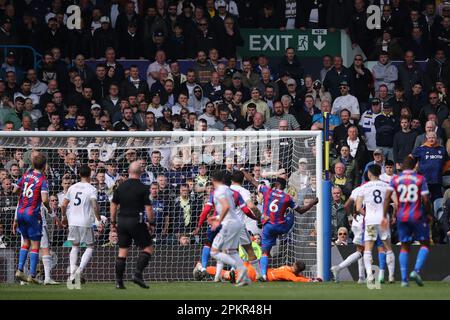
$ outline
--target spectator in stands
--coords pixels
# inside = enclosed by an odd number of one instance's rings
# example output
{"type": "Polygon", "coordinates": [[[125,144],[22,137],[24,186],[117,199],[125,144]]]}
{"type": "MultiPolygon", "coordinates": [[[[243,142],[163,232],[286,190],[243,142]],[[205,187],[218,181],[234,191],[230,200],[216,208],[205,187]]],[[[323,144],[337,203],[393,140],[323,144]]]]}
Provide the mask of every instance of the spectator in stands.
{"type": "Polygon", "coordinates": [[[331,180],[333,185],[338,187],[342,190],[342,194],[347,198],[349,197],[352,191],[353,187],[351,179],[347,177],[346,172],[346,167],[343,163],[339,162],[335,163],[335,164],[333,169],[334,173],[331,180]]]}
{"type": "Polygon", "coordinates": [[[385,173],[385,157],[382,149],[376,149],[373,153],[373,158],[374,160],[367,163],[364,169],[362,176],[362,182],[366,182],[367,173],[370,166],[376,164],[380,166],[381,168],[381,172],[384,173],[385,173]]]}
{"type": "Polygon", "coordinates": [[[117,131],[128,131],[133,127],[137,127],[133,119],[133,112],[131,107],[128,106],[122,109],[122,120],[115,123],[114,126],[114,130],[117,131]]]}
{"type": "Polygon", "coordinates": [[[89,86],[92,88],[93,92],[93,96],[96,101],[100,101],[106,97],[108,93],[108,90],[112,80],[108,77],[106,67],[104,64],[98,64],[96,67],[95,75],[91,81],[90,82],[89,86]]]}
{"type": "Polygon", "coordinates": [[[412,154],[419,162],[418,172],[426,177],[431,200],[432,201],[443,197],[442,188],[442,171],[448,159],[448,155],[446,149],[438,142],[436,133],[432,132],[426,132],[426,140],[424,144],[414,149],[412,154]]]}
{"type": "Polygon", "coordinates": [[[253,87],[250,92],[251,94],[251,99],[243,104],[241,111],[241,115],[244,116],[246,115],[248,104],[252,103],[256,105],[256,110],[264,115],[265,119],[271,118],[270,117],[270,110],[267,104],[264,100],[261,99],[260,91],[257,87],[253,87]]]}
{"type": "Polygon", "coordinates": [[[299,130],[300,126],[295,117],[291,114],[285,113],[283,108],[283,104],[279,101],[276,101],[274,105],[274,115],[268,119],[266,124],[270,130],[274,130],[278,129],[281,120],[286,120],[288,123],[288,130],[299,130]]]}
{"type": "Polygon", "coordinates": [[[351,83],[352,77],[350,70],[343,66],[343,60],[341,56],[335,56],[333,59],[333,66],[326,74],[323,84],[326,90],[329,91],[333,100],[337,98],[340,94],[340,82],[346,81],[351,90],[353,86],[352,81],[351,83]]]}
{"type": "MultiPolygon", "coordinates": [[[[341,189],[338,185],[334,185],[332,189],[332,210],[331,215],[332,237],[332,241],[336,241],[338,239],[342,239],[342,235],[338,236],[340,234],[344,233],[343,229],[347,230],[350,228],[346,212],[344,208],[343,193],[341,189]]],[[[347,233],[347,231],[344,232],[347,233]]]]}
{"type": "Polygon", "coordinates": [[[219,73],[215,71],[216,72],[212,72],[211,77],[211,81],[204,85],[204,96],[213,102],[221,100],[223,94],[224,86],[220,79],[219,73]]]}
{"type": "Polygon", "coordinates": [[[230,111],[227,107],[223,106],[219,108],[219,114],[217,122],[216,122],[212,128],[223,131],[226,128],[230,129],[235,130],[236,128],[235,124],[229,119],[230,111]]]}
{"type": "Polygon", "coordinates": [[[306,158],[300,158],[298,164],[298,166],[297,171],[293,172],[289,178],[288,182],[288,186],[291,186],[295,188],[297,192],[299,192],[307,187],[310,183],[310,173],[308,169],[308,162],[306,158]]]}
{"type": "Polygon", "coordinates": [[[323,68],[320,71],[320,81],[323,83],[325,79],[327,72],[333,68],[333,57],[329,55],[324,55],[322,59],[322,64],[323,68]]]}
{"type": "Polygon", "coordinates": [[[351,0],[343,0],[339,1],[332,1],[328,4],[327,11],[326,25],[330,30],[330,32],[334,32],[337,29],[344,29],[348,30],[350,20],[353,9],[351,0]]]}
{"type": "Polygon", "coordinates": [[[188,100],[187,104],[188,108],[199,115],[203,113],[203,111],[205,108],[206,104],[210,101],[209,98],[205,97],[203,94],[203,90],[201,86],[197,86],[195,87],[194,88],[194,93],[188,100]]]}
{"type": "Polygon", "coordinates": [[[425,132],[417,136],[416,141],[415,139],[414,149],[418,148],[420,146],[426,142],[426,137],[427,133],[433,132],[436,133],[438,141],[439,144],[443,145],[443,142],[441,137],[437,134],[439,129],[436,122],[428,120],[425,125],[425,132]]]}
{"type": "Polygon", "coordinates": [[[374,44],[371,33],[367,26],[367,19],[366,6],[363,0],[354,0],[354,10],[350,17],[350,21],[348,24],[350,36],[352,43],[353,48],[358,45],[363,51],[366,56],[370,54],[373,50],[374,44]]]}
{"type": "MultiPolygon", "coordinates": [[[[383,29],[382,36],[376,40],[375,49],[369,56],[372,60],[376,59],[382,52],[387,52],[390,58],[394,60],[400,60],[403,55],[404,50],[401,47],[397,39],[392,37],[392,31],[387,29],[383,29]]],[[[385,6],[384,8],[386,8],[386,4],[385,6]]]]}
{"type": "Polygon", "coordinates": [[[441,126],[444,120],[448,118],[449,112],[448,106],[444,104],[439,101],[439,93],[435,91],[431,91],[428,96],[429,102],[429,104],[425,105],[421,111],[420,115],[420,119],[423,124],[427,119],[429,114],[436,114],[438,122],[437,121],[438,126],[441,126]]]}
{"type": "Polygon", "coordinates": [[[374,85],[376,91],[380,90],[379,89],[380,85],[385,84],[389,91],[393,93],[395,82],[398,78],[398,71],[396,67],[390,62],[388,53],[384,51],[379,54],[379,55],[377,64],[373,67],[372,72],[375,80],[374,85]]]}
{"type": "Polygon", "coordinates": [[[139,70],[136,64],[135,65],[130,66],[130,76],[128,77],[122,82],[120,91],[123,96],[127,97],[132,96],[136,96],[141,93],[142,93],[148,96],[149,92],[148,85],[145,79],[141,78],[139,75],[139,70]]]}
{"type": "Polygon", "coordinates": [[[181,84],[180,89],[180,93],[184,93],[185,94],[189,97],[193,95],[193,91],[195,86],[199,85],[196,80],[196,71],[193,69],[188,69],[187,73],[186,74],[186,81],[182,83],[181,84]]]}
{"type": "Polygon", "coordinates": [[[291,99],[291,103],[292,107],[296,110],[301,110],[299,109],[303,107],[303,97],[295,79],[289,78],[286,83],[287,91],[286,95],[287,94],[291,99]]]}
{"type": "Polygon", "coordinates": [[[372,74],[369,69],[364,66],[363,56],[358,54],[354,56],[354,61],[350,68],[349,68],[352,76],[351,80],[354,85],[351,89],[353,94],[358,101],[359,107],[359,112],[363,112],[368,109],[369,101],[369,97],[371,92],[373,88],[373,78],[372,74]]]}
{"type": "Polygon", "coordinates": [[[213,48],[218,48],[218,42],[216,33],[211,29],[209,27],[208,22],[206,18],[201,18],[197,25],[197,29],[194,35],[193,41],[191,43],[192,48],[189,49],[192,55],[200,51],[207,52],[213,48]]]}
{"type": "Polygon", "coordinates": [[[393,143],[393,159],[395,163],[396,170],[401,170],[401,166],[405,157],[409,155],[413,150],[416,139],[418,135],[417,131],[410,130],[410,119],[407,117],[401,117],[400,122],[400,126],[401,130],[397,132],[394,136],[393,143]]]}
{"type": "Polygon", "coordinates": [[[101,27],[94,31],[93,36],[93,56],[97,59],[101,58],[104,54],[107,48],[111,48],[118,49],[118,40],[114,31],[110,25],[110,20],[108,16],[104,16],[100,18],[101,27]]]}
{"type": "Polygon", "coordinates": [[[380,148],[383,152],[386,159],[393,160],[393,138],[397,130],[398,124],[395,119],[393,113],[392,107],[387,103],[383,104],[383,109],[380,115],[377,116],[374,123],[375,127],[376,137],[376,142],[377,148],[380,148]]]}
{"type": "Polygon", "coordinates": [[[293,47],[289,47],[285,50],[285,54],[278,67],[279,74],[288,73],[297,83],[301,84],[304,74],[304,70],[302,65],[300,61],[296,55],[295,56],[295,51],[293,47]]]}
{"type": "Polygon", "coordinates": [[[433,38],[435,46],[440,49],[444,50],[446,58],[450,60],[450,17],[448,14],[450,11],[450,5],[448,5],[443,9],[447,14],[447,16],[443,17],[442,20],[440,27],[439,25],[436,26],[436,30],[433,38]]]}
{"type": "Polygon", "coordinates": [[[349,85],[347,81],[342,81],[339,86],[340,94],[333,102],[333,106],[331,112],[334,114],[338,114],[344,108],[348,109],[351,113],[351,119],[357,121],[360,119],[360,113],[359,104],[357,98],[349,93],[349,85]]]}
{"type": "Polygon", "coordinates": [[[337,163],[341,163],[345,166],[345,170],[344,171],[348,181],[354,186],[359,184],[359,169],[357,168],[357,164],[355,160],[351,155],[349,146],[345,144],[343,144],[339,149],[339,154],[338,158],[334,160],[331,164],[332,168],[333,166],[334,168],[337,163]]]}
{"type": "Polygon", "coordinates": [[[440,80],[444,81],[447,86],[450,84],[450,68],[450,62],[446,59],[444,49],[437,49],[433,59],[429,59],[427,63],[425,72],[424,77],[425,86],[427,90],[431,89],[439,79],[440,80]]]}
{"type": "Polygon", "coordinates": [[[356,161],[358,169],[364,168],[367,162],[367,153],[368,151],[365,143],[358,135],[358,129],[355,125],[350,125],[347,130],[347,139],[342,143],[349,146],[350,150],[350,154],[356,161]]]}
{"type": "Polygon", "coordinates": [[[420,27],[413,27],[409,34],[410,35],[405,41],[404,48],[413,52],[415,56],[418,60],[427,60],[430,56],[430,42],[428,39],[428,30],[424,33],[420,27]]]}
{"type": "Polygon", "coordinates": [[[195,73],[195,81],[199,83],[200,85],[204,85],[208,83],[210,81],[211,73],[215,71],[214,67],[212,65],[207,59],[206,53],[205,52],[201,50],[197,52],[197,58],[192,67],[195,73]]]}
{"type": "Polygon", "coordinates": [[[417,62],[415,62],[415,57],[413,51],[406,51],[404,58],[404,63],[398,66],[398,77],[400,85],[406,90],[407,94],[410,94],[413,85],[418,82],[423,84],[423,77],[421,68],[417,62]]]}

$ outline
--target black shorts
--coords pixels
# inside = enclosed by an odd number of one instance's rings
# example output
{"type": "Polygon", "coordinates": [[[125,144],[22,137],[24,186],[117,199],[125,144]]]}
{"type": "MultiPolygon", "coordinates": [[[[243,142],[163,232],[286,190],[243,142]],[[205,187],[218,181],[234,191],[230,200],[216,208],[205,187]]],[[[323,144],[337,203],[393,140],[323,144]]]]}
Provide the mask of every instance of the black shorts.
{"type": "Polygon", "coordinates": [[[117,225],[118,233],[118,242],[119,248],[128,248],[132,245],[132,241],[134,241],[134,244],[140,248],[144,248],[152,245],[152,239],[146,224],[139,222],[139,218],[125,217],[121,217],[118,221],[118,227],[117,225]]]}

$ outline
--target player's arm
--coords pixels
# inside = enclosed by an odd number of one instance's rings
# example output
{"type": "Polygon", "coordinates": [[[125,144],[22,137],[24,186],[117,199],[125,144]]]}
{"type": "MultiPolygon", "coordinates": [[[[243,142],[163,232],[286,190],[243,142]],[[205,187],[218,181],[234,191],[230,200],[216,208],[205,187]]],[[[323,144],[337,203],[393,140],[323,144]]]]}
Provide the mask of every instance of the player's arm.
{"type": "Polygon", "coordinates": [[[63,226],[66,226],[67,224],[67,217],[66,212],[67,214],[67,208],[70,202],[69,199],[65,198],[64,199],[61,205],[61,218],[63,226]]]}
{"type": "Polygon", "coordinates": [[[363,198],[362,196],[358,196],[356,202],[356,210],[357,214],[360,214],[364,216],[365,214],[364,210],[363,209],[363,198]]]}
{"type": "Polygon", "coordinates": [[[427,219],[429,219],[430,222],[432,218],[433,217],[431,201],[430,202],[429,194],[422,194],[421,197],[422,197],[422,201],[427,219]]]}
{"type": "Polygon", "coordinates": [[[318,198],[315,198],[312,202],[305,206],[301,206],[301,207],[298,206],[294,209],[297,213],[302,214],[306,213],[307,212],[314,206],[319,202],[318,198]]]}
{"type": "Polygon", "coordinates": [[[199,218],[196,229],[193,231],[193,235],[197,235],[200,231],[202,226],[208,215],[213,207],[210,203],[206,203],[204,206],[199,218]]]}
{"type": "Polygon", "coordinates": [[[119,205],[116,202],[112,201],[111,200],[110,206],[111,228],[112,231],[116,231],[117,221],[117,213],[119,205]]]}
{"type": "Polygon", "coordinates": [[[242,168],[241,170],[243,173],[246,180],[248,181],[257,188],[258,188],[259,184],[260,183],[256,181],[252,175],[250,175],[247,171],[242,168]]]}
{"type": "Polygon", "coordinates": [[[383,210],[383,215],[384,219],[386,219],[388,215],[389,209],[391,202],[393,194],[393,191],[388,189],[386,192],[386,196],[384,201],[383,210]]]}
{"type": "Polygon", "coordinates": [[[254,203],[251,199],[246,201],[246,206],[250,209],[254,216],[255,216],[256,220],[260,220],[262,214],[261,212],[254,203]]]}
{"type": "Polygon", "coordinates": [[[49,213],[51,209],[50,207],[49,200],[49,195],[47,191],[43,191],[42,193],[41,191],[41,199],[43,204],[47,210],[49,213]]]}
{"type": "Polygon", "coordinates": [[[147,204],[146,206],[145,204],[145,210],[147,218],[147,219],[149,226],[149,230],[153,232],[155,232],[154,231],[156,224],[154,218],[152,206],[151,204],[147,204]]]}

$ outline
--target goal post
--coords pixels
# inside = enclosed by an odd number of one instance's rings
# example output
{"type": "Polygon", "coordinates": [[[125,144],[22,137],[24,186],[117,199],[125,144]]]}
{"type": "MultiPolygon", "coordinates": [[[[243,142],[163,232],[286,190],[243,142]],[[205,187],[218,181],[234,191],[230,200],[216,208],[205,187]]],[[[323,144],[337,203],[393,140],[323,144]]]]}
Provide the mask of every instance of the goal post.
{"type": "MultiPolygon", "coordinates": [[[[235,170],[242,167],[258,175],[258,180],[269,184],[278,176],[284,176],[288,182],[287,190],[299,204],[318,196],[320,202],[311,212],[301,215],[295,214],[295,223],[292,232],[278,239],[276,246],[272,250],[271,263],[274,267],[302,260],[307,264],[306,276],[328,279],[330,243],[325,236],[329,234],[330,200],[323,183],[323,131],[193,131],[149,132],[139,131],[117,132],[80,132],[2,131],[0,135],[0,158],[9,175],[13,172],[12,181],[29,168],[32,149],[40,151],[47,155],[50,194],[59,200],[67,185],[78,181],[77,168],[86,163],[93,168],[93,184],[100,189],[102,214],[108,223],[109,205],[113,190],[127,172],[127,164],[134,160],[141,161],[143,172],[141,179],[144,183],[158,188],[154,211],[161,216],[161,225],[155,239],[155,254],[145,277],[158,281],[183,281],[192,280],[192,270],[196,261],[200,261],[201,249],[206,238],[206,225],[197,236],[193,231],[208,191],[208,174],[216,169],[235,170]],[[189,195],[183,195],[185,185],[189,195]],[[159,161],[160,167],[154,165],[154,160],[159,161]],[[207,170],[206,178],[200,170],[207,170]]],[[[114,234],[96,233],[97,243],[92,261],[85,273],[89,281],[112,281],[114,277],[114,264],[117,248],[114,242],[114,234]]],[[[66,280],[70,245],[66,242],[67,233],[53,225],[52,218],[47,217],[51,243],[55,278],[61,281],[66,280]]],[[[18,198],[11,204],[11,198],[1,193],[0,205],[7,203],[10,210],[2,209],[0,223],[0,240],[4,238],[4,248],[18,252],[20,241],[11,235],[11,215],[18,198]]],[[[6,282],[11,278],[7,271],[12,262],[2,258],[10,255],[0,255],[0,282],[6,282]]],[[[252,233],[257,234],[256,222],[247,221],[252,233]]],[[[134,266],[130,261],[127,268],[127,278],[131,277],[134,266]]],[[[130,255],[137,255],[135,248],[130,255]]],[[[258,202],[256,191],[252,190],[258,202]]]]}

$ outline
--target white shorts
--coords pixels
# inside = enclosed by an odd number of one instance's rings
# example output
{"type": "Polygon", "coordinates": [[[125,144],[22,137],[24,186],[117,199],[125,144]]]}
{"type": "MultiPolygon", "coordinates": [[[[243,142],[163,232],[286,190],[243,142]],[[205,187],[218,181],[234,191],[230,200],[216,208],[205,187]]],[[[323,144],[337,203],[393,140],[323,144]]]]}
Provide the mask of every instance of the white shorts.
{"type": "Polygon", "coordinates": [[[69,227],[69,231],[68,238],[67,240],[78,244],[83,243],[87,244],[88,245],[92,245],[94,242],[94,232],[92,227],[70,226],[69,227]]]}
{"type": "Polygon", "coordinates": [[[49,240],[47,227],[42,227],[42,237],[40,243],[40,248],[43,249],[48,249],[50,246],[50,244],[49,240]]]}
{"type": "Polygon", "coordinates": [[[222,224],[222,227],[220,231],[213,240],[212,247],[213,248],[220,251],[224,250],[233,249],[238,249],[240,242],[241,229],[244,229],[242,221],[232,220],[234,221],[228,221],[222,224]]]}
{"type": "Polygon", "coordinates": [[[363,237],[364,233],[364,229],[360,226],[362,225],[354,224],[356,225],[352,225],[351,229],[354,235],[353,242],[356,245],[360,245],[360,246],[364,245],[363,237]]]}
{"type": "Polygon", "coordinates": [[[376,241],[378,237],[383,241],[389,239],[390,237],[390,231],[388,227],[386,230],[383,230],[379,224],[375,225],[367,225],[365,226],[364,237],[364,241],[376,241]]]}
{"type": "Polygon", "coordinates": [[[249,232],[244,225],[241,230],[239,237],[239,244],[242,245],[247,245],[251,244],[251,240],[249,232]]]}

